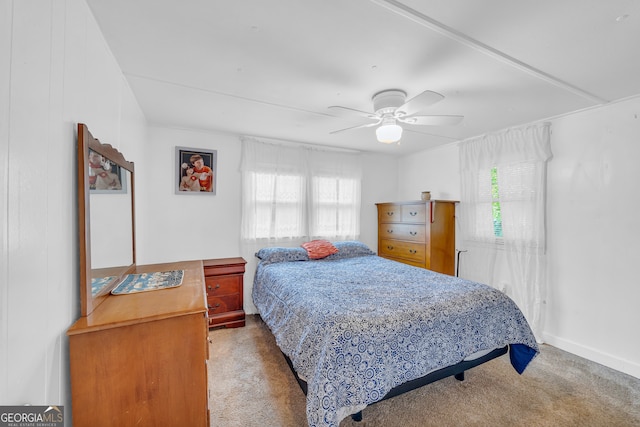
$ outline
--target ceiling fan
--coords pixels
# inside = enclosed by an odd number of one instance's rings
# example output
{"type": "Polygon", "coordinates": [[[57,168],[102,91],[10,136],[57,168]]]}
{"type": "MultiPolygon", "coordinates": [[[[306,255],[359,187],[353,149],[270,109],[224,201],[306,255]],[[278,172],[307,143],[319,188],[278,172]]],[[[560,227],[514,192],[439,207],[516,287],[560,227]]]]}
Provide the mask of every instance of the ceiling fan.
{"type": "Polygon", "coordinates": [[[399,124],[438,126],[458,124],[463,120],[464,116],[454,115],[421,115],[426,108],[445,98],[442,94],[427,90],[407,101],[405,92],[398,89],[391,89],[376,93],[372,98],[375,113],[367,112],[340,106],[330,106],[329,109],[341,116],[354,116],[363,117],[373,121],[368,123],[330,132],[332,134],[355,129],[379,126],[376,130],[376,135],[379,142],[392,143],[399,141],[402,135],[403,127],[399,124]]]}

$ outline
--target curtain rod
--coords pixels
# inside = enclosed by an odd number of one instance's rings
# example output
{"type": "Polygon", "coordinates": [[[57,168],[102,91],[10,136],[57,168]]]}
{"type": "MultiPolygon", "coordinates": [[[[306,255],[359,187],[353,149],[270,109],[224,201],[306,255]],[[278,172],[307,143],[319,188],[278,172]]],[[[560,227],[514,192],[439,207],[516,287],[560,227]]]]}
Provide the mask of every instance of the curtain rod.
{"type": "Polygon", "coordinates": [[[251,135],[240,135],[240,138],[247,138],[257,140],[263,142],[273,143],[282,145],[295,146],[299,146],[301,145],[313,149],[324,151],[344,152],[347,153],[361,154],[363,151],[356,150],[337,147],[327,146],[309,143],[290,140],[274,138],[251,135]]]}

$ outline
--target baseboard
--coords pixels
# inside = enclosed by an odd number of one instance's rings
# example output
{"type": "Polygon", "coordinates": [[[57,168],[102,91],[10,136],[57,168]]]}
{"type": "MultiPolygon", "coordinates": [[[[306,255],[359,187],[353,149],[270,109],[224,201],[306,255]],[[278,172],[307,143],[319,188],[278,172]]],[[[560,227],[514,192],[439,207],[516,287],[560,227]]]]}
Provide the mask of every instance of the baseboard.
{"type": "Polygon", "coordinates": [[[629,361],[587,346],[546,333],[543,334],[546,343],[553,346],[581,357],[624,373],[640,379],[640,364],[635,362],[629,361]]]}

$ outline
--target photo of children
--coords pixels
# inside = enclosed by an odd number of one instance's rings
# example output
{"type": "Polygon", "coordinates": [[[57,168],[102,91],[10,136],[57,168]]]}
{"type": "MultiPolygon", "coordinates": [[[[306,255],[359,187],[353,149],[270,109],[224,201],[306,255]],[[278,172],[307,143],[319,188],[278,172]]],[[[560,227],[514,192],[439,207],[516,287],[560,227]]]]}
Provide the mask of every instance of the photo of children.
{"type": "Polygon", "coordinates": [[[181,147],[176,147],[177,175],[177,184],[176,193],[181,194],[192,192],[210,194],[215,194],[216,188],[216,177],[217,151],[211,151],[181,147]]]}
{"type": "Polygon", "coordinates": [[[98,153],[91,150],[89,150],[88,161],[89,159],[89,181],[90,191],[103,191],[107,192],[114,191],[119,192],[123,190],[122,181],[120,176],[121,172],[120,167],[98,153]]]}

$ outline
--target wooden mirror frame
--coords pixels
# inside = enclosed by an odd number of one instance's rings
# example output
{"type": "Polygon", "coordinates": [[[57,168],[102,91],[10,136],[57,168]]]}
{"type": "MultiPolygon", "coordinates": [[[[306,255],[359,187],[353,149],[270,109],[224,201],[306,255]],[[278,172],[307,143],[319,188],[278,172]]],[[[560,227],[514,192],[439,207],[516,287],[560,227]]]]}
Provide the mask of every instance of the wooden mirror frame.
{"type": "Polygon", "coordinates": [[[85,124],[78,123],[78,209],[80,264],[80,292],[81,316],[88,316],[98,305],[104,301],[123,275],[127,274],[135,268],[136,262],[135,240],[134,175],[134,164],[126,160],[122,153],[108,144],[103,144],[91,134],[85,124]],[[124,266],[118,271],[116,280],[112,282],[98,295],[94,296],[92,292],[91,236],[90,211],[90,199],[89,166],[88,162],[89,150],[96,152],[122,168],[130,172],[130,183],[128,192],[131,198],[132,264],[128,266],[124,266]]]}

